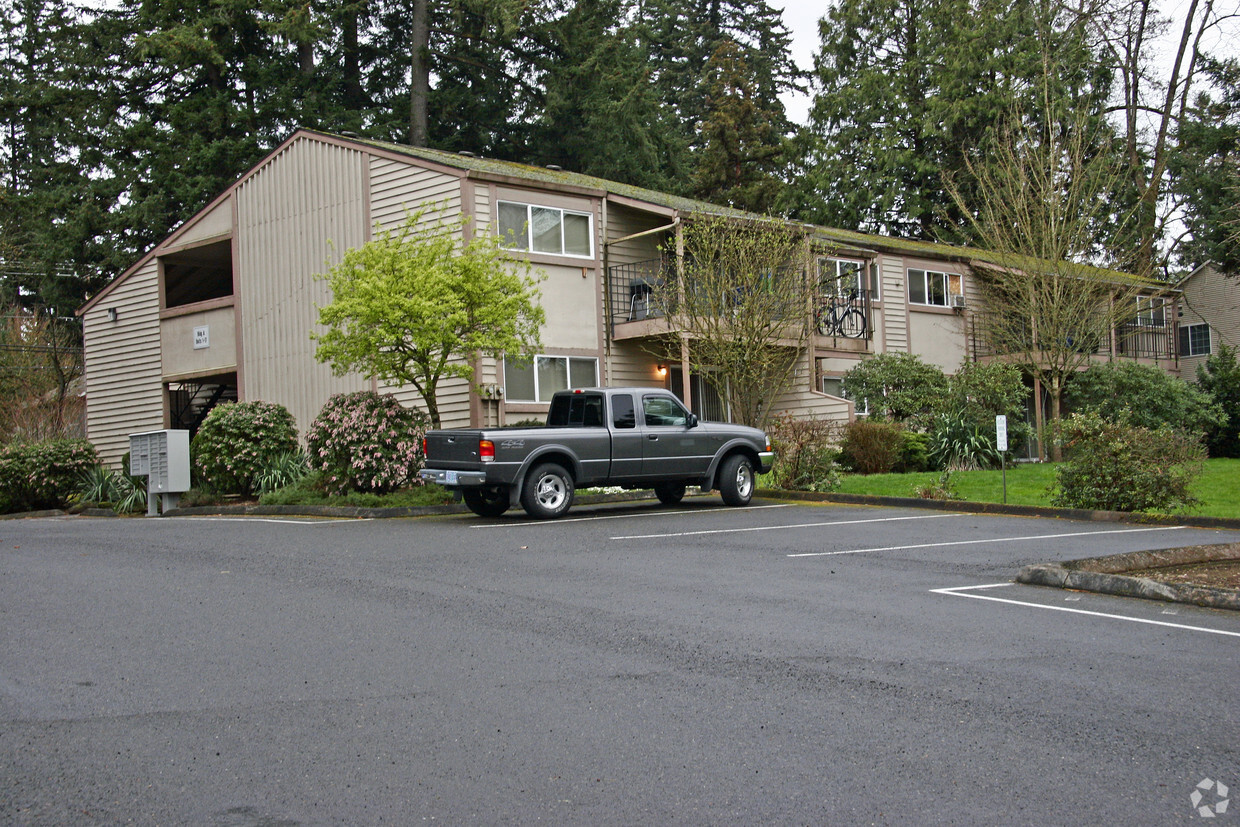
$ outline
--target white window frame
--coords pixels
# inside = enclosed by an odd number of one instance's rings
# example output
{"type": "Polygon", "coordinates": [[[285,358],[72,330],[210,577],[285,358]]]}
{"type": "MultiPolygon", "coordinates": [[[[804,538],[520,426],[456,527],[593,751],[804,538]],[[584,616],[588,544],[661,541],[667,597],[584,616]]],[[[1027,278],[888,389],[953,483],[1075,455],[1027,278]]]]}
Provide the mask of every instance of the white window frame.
{"type": "Polygon", "coordinates": [[[835,376],[829,375],[823,375],[821,378],[821,391],[827,395],[851,401],[854,405],[854,414],[857,416],[868,416],[869,412],[868,399],[856,400],[851,399],[846,393],[843,387],[843,374],[835,376]],[[839,394],[833,393],[827,389],[827,382],[839,383],[839,394]]]}
{"type": "Polygon", "coordinates": [[[497,200],[496,224],[497,232],[501,232],[501,245],[504,249],[517,250],[533,254],[555,255],[581,259],[593,259],[595,243],[594,236],[593,214],[588,212],[508,200],[497,200]],[[559,251],[534,249],[534,223],[532,215],[533,210],[559,213],[559,251]],[[584,217],[587,222],[587,240],[589,248],[588,253],[566,252],[564,242],[564,219],[566,215],[584,217]],[[500,228],[499,210],[504,206],[525,208],[524,239],[519,236],[504,236],[500,228]],[[509,243],[515,239],[518,243],[509,243]]]}
{"type": "MultiPolygon", "coordinates": [[[[511,385],[508,380],[509,360],[505,357],[504,364],[505,395],[508,402],[525,403],[549,402],[552,396],[556,391],[585,386],[576,386],[571,384],[572,372],[572,360],[592,362],[594,371],[594,380],[589,387],[597,387],[599,383],[599,357],[546,354],[537,354],[529,364],[528,370],[532,371],[534,383],[534,399],[530,399],[512,396],[510,392],[511,385]],[[541,387],[538,368],[539,360],[563,360],[565,364],[565,371],[570,383],[566,388],[557,388],[545,392],[541,387]]],[[[514,361],[514,367],[518,364],[514,361]]]]}
{"type": "Polygon", "coordinates": [[[937,271],[924,268],[907,268],[906,273],[907,296],[909,304],[914,305],[932,307],[952,307],[951,296],[963,296],[963,278],[962,274],[945,271],[937,271]],[[942,303],[929,301],[932,296],[931,285],[932,279],[941,280],[942,294],[944,298],[942,303]],[[924,301],[914,300],[912,288],[914,280],[914,274],[920,274],[924,301]]]}
{"type": "Polygon", "coordinates": [[[1137,296],[1136,301],[1137,311],[1136,322],[1137,326],[1160,328],[1166,327],[1166,311],[1168,302],[1165,298],[1153,296],[1137,296]]]}
{"type": "Polygon", "coordinates": [[[1190,357],[1208,356],[1213,354],[1213,338],[1212,331],[1208,323],[1198,322],[1199,323],[1180,324],[1179,333],[1181,342],[1187,341],[1188,348],[1182,349],[1179,355],[1183,358],[1190,357]],[[1205,328],[1206,335],[1205,340],[1206,347],[1204,351],[1192,349],[1193,339],[1192,331],[1198,328],[1205,328]]]}

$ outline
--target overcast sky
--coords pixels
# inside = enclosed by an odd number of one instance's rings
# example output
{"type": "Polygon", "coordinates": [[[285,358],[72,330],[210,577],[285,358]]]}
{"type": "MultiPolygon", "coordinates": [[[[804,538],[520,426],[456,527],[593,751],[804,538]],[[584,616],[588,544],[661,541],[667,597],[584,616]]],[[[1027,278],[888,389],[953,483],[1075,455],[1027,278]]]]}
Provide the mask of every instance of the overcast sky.
{"type": "MultiPolygon", "coordinates": [[[[797,66],[804,71],[811,71],[813,55],[819,47],[817,21],[826,14],[832,4],[823,0],[786,0],[783,11],[783,19],[792,36],[791,51],[797,66]]],[[[1203,50],[1218,57],[1240,58],[1240,16],[1240,0],[1215,0],[1215,8],[1225,15],[1228,9],[1233,16],[1215,31],[1208,32],[1202,41],[1203,50]]],[[[1167,34],[1160,39],[1161,55],[1166,63],[1160,74],[1164,77],[1169,75],[1175,47],[1178,42],[1189,0],[1163,0],[1158,5],[1173,21],[1167,34]]],[[[795,124],[806,124],[812,95],[781,95],[789,118],[795,124]]],[[[778,8],[781,4],[776,0],[771,6],[778,8]]]]}

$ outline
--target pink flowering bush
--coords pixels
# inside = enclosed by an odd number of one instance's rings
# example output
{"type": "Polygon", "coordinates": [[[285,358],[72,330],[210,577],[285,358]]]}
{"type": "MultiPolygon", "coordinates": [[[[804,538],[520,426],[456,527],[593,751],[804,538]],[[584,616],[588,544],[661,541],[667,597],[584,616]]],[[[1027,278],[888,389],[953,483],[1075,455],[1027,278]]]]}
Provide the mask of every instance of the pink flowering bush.
{"type": "Polygon", "coordinates": [[[7,445],[0,449],[0,512],[9,512],[64,507],[80,486],[83,475],[99,462],[96,452],[90,441],[82,439],[61,439],[38,443],[7,445]]]}
{"type": "Polygon", "coordinates": [[[422,465],[422,438],[428,426],[428,418],[423,413],[405,408],[392,396],[367,391],[334,395],[325,405],[308,430],[306,437],[310,466],[323,474],[322,484],[332,493],[360,492],[387,493],[407,484],[419,484],[417,473],[422,465]]]}
{"type": "Polygon", "coordinates": [[[199,486],[221,494],[252,495],[257,488],[259,477],[283,456],[298,451],[298,437],[295,420],[290,412],[281,405],[259,401],[246,401],[235,403],[224,403],[212,409],[191,443],[191,461],[199,486]]]}

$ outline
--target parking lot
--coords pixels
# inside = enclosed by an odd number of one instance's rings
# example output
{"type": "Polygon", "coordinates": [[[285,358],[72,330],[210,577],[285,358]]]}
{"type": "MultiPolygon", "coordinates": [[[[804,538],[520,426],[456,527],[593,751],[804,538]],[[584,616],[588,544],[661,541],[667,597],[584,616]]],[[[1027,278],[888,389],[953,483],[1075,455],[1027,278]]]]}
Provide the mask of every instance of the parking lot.
{"type": "Polygon", "coordinates": [[[1219,801],[1207,778],[1240,791],[1240,614],[1011,584],[1023,564],[1240,539],[1240,532],[768,501],[732,510],[705,496],[672,508],[643,503],[579,506],[558,522],[536,522],[516,513],[492,521],[463,515],[393,520],[282,518],[47,519],[0,522],[0,822],[22,824],[359,824],[415,822],[634,824],[873,823],[1190,823],[1219,801]]]}

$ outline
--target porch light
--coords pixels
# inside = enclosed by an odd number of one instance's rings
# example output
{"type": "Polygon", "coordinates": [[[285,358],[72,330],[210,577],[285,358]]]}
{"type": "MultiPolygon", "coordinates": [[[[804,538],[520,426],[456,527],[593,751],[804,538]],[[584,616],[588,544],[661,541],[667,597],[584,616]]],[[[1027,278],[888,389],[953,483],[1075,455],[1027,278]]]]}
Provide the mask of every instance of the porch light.
{"type": "Polygon", "coordinates": [[[663,364],[659,364],[657,367],[657,372],[661,378],[667,376],[667,366],[663,364]]]}

